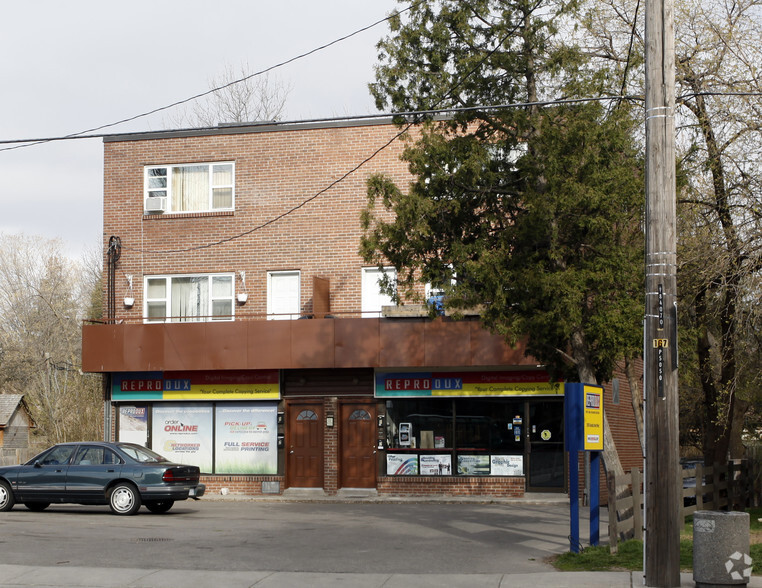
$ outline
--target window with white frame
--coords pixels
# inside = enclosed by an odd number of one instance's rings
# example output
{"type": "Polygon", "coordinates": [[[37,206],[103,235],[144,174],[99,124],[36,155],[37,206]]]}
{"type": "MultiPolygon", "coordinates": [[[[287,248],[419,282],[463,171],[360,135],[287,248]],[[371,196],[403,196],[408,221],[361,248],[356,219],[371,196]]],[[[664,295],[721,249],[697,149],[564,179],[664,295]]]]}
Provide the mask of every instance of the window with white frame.
{"type": "Polygon", "coordinates": [[[301,314],[300,303],[300,271],[272,271],[267,274],[267,318],[271,320],[287,320],[299,318],[301,314]]]}
{"type": "Polygon", "coordinates": [[[145,281],[145,296],[144,317],[147,322],[194,322],[212,320],[233,320],[234,304],[234,274],[158,276],[146,276],[145,281]]]}
{"type": "Polygon", "coordinates": [[[234,163],[230,162],[212,163],[184,164],[145,167],[145,212],[194,212],[234,210],[234,163]]]}
{"type": "Polygon", "coordinates": [[[362,269],[362,289],[361,293],[362,317],[376,317],[381,316],[381,312],[382,306],[394,305],[392,297],[382,291],[382,282],[385,278],[389,280],[393,283],[396,283],[396,269],[393,267],[384,267],[382,270],[377,267],[371,267],[362,269]]]}

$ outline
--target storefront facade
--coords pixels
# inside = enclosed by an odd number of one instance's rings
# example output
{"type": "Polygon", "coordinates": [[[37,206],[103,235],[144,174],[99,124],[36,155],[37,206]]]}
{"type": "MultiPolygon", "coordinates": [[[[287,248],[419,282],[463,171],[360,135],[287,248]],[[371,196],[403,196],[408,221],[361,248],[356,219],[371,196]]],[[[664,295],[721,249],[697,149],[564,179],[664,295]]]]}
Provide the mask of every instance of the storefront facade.
{"type": "Polygon", "coordinates": [[[288,489],[313,489],[332,494],[344,489],[364,489],[392,495],[426,495],[434,491],[441,493],[475,492],[489,496],[519,496],[528,491],[561,492],[566,490],[563,420],[563,383],[551,382],[543,370],[481,370],[393,371],[373,369],[327,370],[247,370],[180,372],[125,372],[112,374],[110,387],[114,438],[147,446],[172,460],[199,466],[212,490],[243,494],[280,493],[288,489]]]}

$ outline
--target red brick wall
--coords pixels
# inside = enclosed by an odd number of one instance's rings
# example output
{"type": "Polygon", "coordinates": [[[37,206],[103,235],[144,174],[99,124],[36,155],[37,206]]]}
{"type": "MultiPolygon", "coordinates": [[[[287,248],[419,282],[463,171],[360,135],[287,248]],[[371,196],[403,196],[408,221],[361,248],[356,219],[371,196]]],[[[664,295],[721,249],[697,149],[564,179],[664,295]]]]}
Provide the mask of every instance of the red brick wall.
{"type": "Polygon", "coordinates": [[[378,477],[378,495],[406,497],[445,496],[461,497],[466,496],[475,496],[501,498],[518,498],[524,496],[525,486],[525,479],[521,477],[447,477],[427,476],[413,477],[395,476],[395,477],[378,477]]]}
{"type": "MultiPolygon", "coordinates": [[[[367,203],[366,181],[373,173],[384,172],[404,187],[409,177],[405,164],[399,160],[404,143],[396,141],[373,157],[374,153],[399,132],[392,124],[336,128],[299,129],[243,134],[106,142],[104,157],[104,247],[112,235],[121,237],[122,255],[118,263],[116,285],[117,319],[140,321],[142,316],[143,276],[169,273],[246,272],[247,304],[236,307],[236,316],[266,313],[267,271],[301,270],[301,307],[306,314],[312,311],[312,276],[329,278],[332,313],[356,312],[360,309],[361,268],[365,266],[358,252],[360,236],[360,212],[367,203]],[[235,212],[143,215],[145,165],[235,161],[235,212]],[[373,159],[332,187],[328,187],[372,155],[373,159]],[[303,204],[300,209],[260,229],[256,228],[303,204]],[[122,299],[128,295],[136,299],[132,309],[123,308],[122,299]],[[198,247],[248,233],[213,247],[198,247]],[[133,293],[129,293],[126,275],[133,275],[133,293]]],[[[236,294],[244,289],[236,274],[236,294]]]]}
{"type": "Polygon", "coordinates": [[[263,495],[262,488],[263,482],[279,482],[281,494],[284,488],[284,478],[280,476],[231,475],[201,475],[200,482],[206,485],[205,495],[221,495],[223,488],[227,489],[227,495],[232,496],[256,496],[263,495]]]}

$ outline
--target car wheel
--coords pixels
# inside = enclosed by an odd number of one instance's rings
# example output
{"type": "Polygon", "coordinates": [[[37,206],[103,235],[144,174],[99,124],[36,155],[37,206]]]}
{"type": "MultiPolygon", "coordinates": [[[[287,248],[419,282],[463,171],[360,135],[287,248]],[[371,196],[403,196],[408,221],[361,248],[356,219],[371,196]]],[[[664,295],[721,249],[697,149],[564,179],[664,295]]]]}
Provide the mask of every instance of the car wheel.
{"type": "Polygon", "coordinates": [[[0,481],[0,512],[7,511],[11,509],[15,505],[15,500],[12,491],[9,485],[4,481],[0,481]]]}
{"type": "Polygon", "coordinates": [[[40,512],[46,509],[51,503],[45,502],[27,502],[23,505],[31,511],[40,512]]]}
{"type": "Polygon", "coordinates": [[[165,500],[167,501],[150,502],[146,502],[145,505],[150,512],[159,514],[168,512],[172,507],[175,501],[171,500],[165,500]]]}
{"type": "Polygon", "coordinates": [[[119,483],[112,488],[109,493],[109,503],[112,513],[119,515],[133,515],[137,513],[141,505],[141,500],[137,489],[134,485],[127,483],[119,483]]]}

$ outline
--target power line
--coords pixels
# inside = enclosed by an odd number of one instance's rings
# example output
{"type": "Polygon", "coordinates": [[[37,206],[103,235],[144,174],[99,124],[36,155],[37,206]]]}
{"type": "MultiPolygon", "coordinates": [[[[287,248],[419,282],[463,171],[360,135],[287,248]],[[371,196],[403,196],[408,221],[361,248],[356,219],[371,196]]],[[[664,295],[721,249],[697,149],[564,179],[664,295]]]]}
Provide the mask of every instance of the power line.
{"type": "Polygon", "coordinates": [[[0,144],[23,143],[12,147],[1,148],[0,152],[24,148],[59,140],[66,140],[78,138],[87,138],[98,137],[104,135],[92,135],[91,133],[116,126],[155,114],[198,99],[255,77],[259,76],[307,57],[330,47],[351,38],[414,8],[426,0],[420,0],[409,6],[373,23],[306,52],[246,76],[223,85],[167,105],[110,123],[59,137],[37,139],[15,140],[8,140],[0,141],[0,144]]]}
{"type": "MultiPolygon", "coordinates": [[[[122,246],[126,249],[137,252],[158,254],[181,253],[208,248],[226,243],[246,236],[264,228],[288,216],[319,197],[357,171],[377,156],[419,121],[421,117],[418,112],[405,127],[360,163],[327,186],[289,210],[259,225],[241,233],[210,243],[177,250],[154,251],[122,246]]],[[[478,70],[503,44],[515,31],[518,25],[507,32],[494,47],[455,83],[451,85],[435,103],[440,104],[446,100],[478,70]]],[[[587,102],[601,100],[593,98],[583,98],[579,99],[567,99],[544,102],[523,103],[503,106],[506,108],[512,108],[525,107],[531,105],[541,105],[580,102],[587,102]]],[[[484,110],[484,107],[470,107],[469,110],[484,110]]],[[[454,109],[442,109],[442,112],[450,112],[454,109]]],[[[430,113],[435,111],[426,111],[430,113]]]]}

